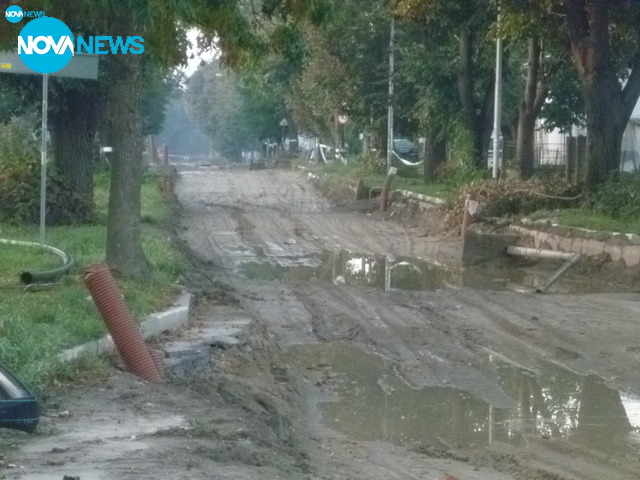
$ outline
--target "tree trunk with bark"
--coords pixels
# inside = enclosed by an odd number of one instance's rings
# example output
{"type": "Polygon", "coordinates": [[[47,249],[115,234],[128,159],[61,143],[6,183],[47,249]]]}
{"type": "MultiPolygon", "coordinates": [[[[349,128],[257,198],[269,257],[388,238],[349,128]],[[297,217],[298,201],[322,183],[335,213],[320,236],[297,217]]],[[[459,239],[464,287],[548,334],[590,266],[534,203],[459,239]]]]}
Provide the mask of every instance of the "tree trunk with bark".
{"type": "Polygon", "coordinates": [[[93,178],[94,142],[97,125],[97,93],[94,85],[68,89],[63,87],[58,89],[56,97],[57,110],[52,113],[50,122],[53,145],[54,163],[59,173],[64,177],[65,183],[89,205],[93,205],[93,178]]]}
{"type": "Polygon", "coordinates": [[[541,65],[540,61],[541,51],[541,39],[532,37],[528,42],[528,61],[527,76],[524,94],[519,109],[518,126],[516,148],[516,161],[519,166],[521,178],[527,179],[532,176],[534,167],[534,148],[535,124],[549,89],[541,79],[541,65]]]}
{"type": "MultiPolygon", "coordinates": [[[[631,114],[640,94],[640,47],[636,47],[636,51],[631,60],[628,79],[622,88],[612,58],[610,36],[611,10],[616,6],[609,0],[566,0],[567,22],[573,60],[579,74],[585,103],[587,134],[587,162],[586,193],[590,194],[609,178],[618,174],[620,158],[622,137],[631,114]]],[[[640,8],[636,5],[629,4],[631,8],[640,8]]]]}
{"type": "Polygon", "coordinates": [[[425,138],[425,145],[424,164],[423,177],[425,181],[434,180],[438,178],[441,172],[441,166],[446,163],[446,141],[443,132],[436,134],[427,134],[425,138]]]}
{"type": "Polygon", "coordinates": [[[140,105],[142,62],[141,55],[122,54],[111,57],[108,101],[106,107],[112,146],[110,194],[108,208],[106,258],[110,267],[123,275],[140,278],[147,274],[150,268],[141,245],[141,221],[140,217],[141,199],[141,188],[143,168],[142,161],[142,123],[140,105]]]}
{"type": "Polygon", "coordinates": [[[458,96],[464,120],[473,140],[473,162],[476,167],[483,168],[485,155],[488,150],[492,131],[494,90],[492,81],[488,82],[478,105],[474,93],[476,89],[473,62],[473,36],[468,27],[462,27],[460,31],[459,50],[459,60],[457,80],[458,96]]]}

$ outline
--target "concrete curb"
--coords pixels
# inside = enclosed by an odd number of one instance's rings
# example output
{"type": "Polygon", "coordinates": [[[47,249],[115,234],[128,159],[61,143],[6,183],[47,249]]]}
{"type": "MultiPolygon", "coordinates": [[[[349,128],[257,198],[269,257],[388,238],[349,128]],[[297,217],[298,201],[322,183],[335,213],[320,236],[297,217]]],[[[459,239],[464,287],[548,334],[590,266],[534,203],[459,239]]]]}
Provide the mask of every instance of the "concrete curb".
{"type": "Polygon", "coordinates": [[[575,252],[587,257],[596,257],[604,254],[609,255],[612,262],[617,262],[622,261],[628,267],[634,267],[640,265],[640,245],[634,243],[632,238],[626,234],[613,235],[607,239],[586,238],[577,236],[575,237],[569,237],[551,232],[541,231],[517,225],[510,225],[509,229],[519,234],[532,237],[536,248],[544,248],[569,252],[575,252]],[[622,236],[626,241],[622,245],[620,239],[622,236]]]}
{"type": "Polygon", "coordinates": [[[396,192],[399,192],[403,197],[420,201],[430,203],[437,205],[441,205],[445,203],[445,200],[441,198],[428,195],[422,194],[407,190],[396,190],[396,192]]]}
{"type": "MultiPolygon", "coordinates": [[[[174,302],[174,306],[162,312],[151,314],[147,316],[140,326],[140,330],[144,338],[156,336],[165,331],[179,328],[188,325],[191,307],[192,297],[191,293],[184,293],[174,302]]],[[[99,354],[114,351],[114,344],[110,335],[104,337],[78,346],[63,350],[57,357],[62,361],[70,361],[87,354],[99,354]]]]}

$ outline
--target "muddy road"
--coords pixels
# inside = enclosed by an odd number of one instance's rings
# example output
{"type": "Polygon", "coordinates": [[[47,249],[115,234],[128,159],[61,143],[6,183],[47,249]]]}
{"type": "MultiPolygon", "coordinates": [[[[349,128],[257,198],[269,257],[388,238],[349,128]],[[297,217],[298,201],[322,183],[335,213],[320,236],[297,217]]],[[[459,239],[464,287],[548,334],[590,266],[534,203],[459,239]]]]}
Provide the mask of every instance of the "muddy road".
{"type": "MultiPolygon", "coordinates": [[[[149,386],[116,369],[108,377],[47,398],[48,413],[37,437],[0,434],[0,478],[47,479],[68,475],[88,479],[182,479],[483,480],[522,479],[588,480],[640,478],[640,374],[640,303],[635,293],[546,294],[523,293],[532,273],[503,265],[471,269],[460,268],[461,242],[454,236],[438,236],[437,214],[428,211],[421,217],[397,215],[385,220],[362,204],[336,206],[321,195],[302,172],[282,170],[206,170],[182,173],[177,192],[181,208],[178,233],[196,258],[195,290],[200,294],[193,327],[163,339],[157,346],[175,354],[189,350],[184,345],[206,345],[205,359],[173,374],[171,383],[149,386]],[[222,341],[206,336],[222,330],[222,341]]],[[[585,285],[577,270],[563,284],[585,285]]]]}
{"type": "Polygon", "coordinates": [[[270,170],[257,172],[225,171],[184,175],[178,190],[183,209],[183,237],[197,255],[237,291],[250,314],[267,328],[303,381],[303,397],[310,429],[323,447],[341,436],[358,447],[312,456],[311,464],[330,478],[441,478],[447,466],[429,464],[441,453],[450,463],[457,454],[470,461],[458,464],[459,478],[500,478],[498,471],[510,478],[636,478],[640,475],[634,427],[638,426],[640,379],[637,371],[640,349],[639,304],[637,294],[539,295],[509,291],[495,276],[516,274],[478,269],[463,271],[459,268],[461,243],[454,237],[434,237],[427,222],[378,219],[374,214],[333,207],[300,172],[270,170]]]}

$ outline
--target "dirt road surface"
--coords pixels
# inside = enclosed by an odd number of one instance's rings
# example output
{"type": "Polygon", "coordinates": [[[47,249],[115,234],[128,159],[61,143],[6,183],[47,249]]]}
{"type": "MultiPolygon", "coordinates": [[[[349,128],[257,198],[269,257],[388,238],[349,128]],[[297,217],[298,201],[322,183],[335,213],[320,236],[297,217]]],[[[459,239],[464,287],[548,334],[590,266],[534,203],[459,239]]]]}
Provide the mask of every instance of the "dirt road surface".
{"type": "Polygon", "coordinates": [[[174,374],[171,383],[147,386],[119,370],[98,382],[50,398],[49,412],[37,437],[2,435],[0,478],[50,479],[74,474],[82,479],[305,479],[367,480],[433,479],[486,480],[493,479],[640,479],[639,439],[640,417],[640,304],[636,293],[546,294],[522,293],[516,285],[530,274],[508,267],[460,269],[461,242],[455,236],[435,237],[430,211],[421,222],[412,217],[383,219],[365,208],[336,207],[319,193],[304,173],[284,170],[204,170],[182,174],[177,190],[181,207],[180,236],[197,259],[201,292],[194,327],[166,341],[194,342],[211,329],[233,325],[233,342],[211,346],[197,370],[174,374]]]}

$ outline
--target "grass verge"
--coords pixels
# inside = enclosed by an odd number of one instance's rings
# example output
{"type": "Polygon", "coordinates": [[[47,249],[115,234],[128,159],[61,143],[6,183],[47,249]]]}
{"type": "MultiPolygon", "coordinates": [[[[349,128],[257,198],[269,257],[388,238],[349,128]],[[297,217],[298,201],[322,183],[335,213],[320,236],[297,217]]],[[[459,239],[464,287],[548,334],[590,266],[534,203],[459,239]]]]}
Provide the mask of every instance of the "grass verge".
{"type": "MultiPolygon", "coordinates": [[[[59,259],[54,255],[36,248],[1,244],[0,249],[0,361],[6,364],[34,390],[39,391],[56,379],[64,379],[86,374],[102,366],[100,359],[84,359],[80,364],[67,364],[57,360],[57,354],[62,350],[100,337],[106,333],[106,329],[82,282],[81,274],[89,264],[104,261],[106,236],[106,210],[108,179],[104,173],[96,177],[96,220],[94,224],[87,225],[52,227],[46,230],[46,243],[64,251],[74,258],[75,264],[70,273],[60,283],[34,291],[26,291],[19,283],[19,273],[27,269],[35,271],[59,266],[59,259]]],[[[165,199],[159,192],[154,178],[149,177],[144,180],[142,191],[143,247],[153,267],[153,274],[143,282],[128,280],[118,281],[127,304],[136,318],[160,309],[170,304],[177,291],[176,283],[180,281],[184,271],[184,257],[173,245],[165,227],[173,216],[174,205],[165,199]]],[[[0,237],[17,240],[38,241],[38,226],[9,226],[0,224],[0,237]]]]}
{"type": "Polygon", "coordinates": [[[566,226],[599,231],[637,234],[640,235],[640,219],[635,220],[626,220],[613,218],[604,214],[587,209],[568,209],[559,211],[557,217],[559,223],[566,226]]]}
{"type": "MultiPolygon", "coordinates": [[[[537,201],[543,209],[531,216],[538,218],[552,216],[561,225],[598,231],[640,234],[640,217],[628,213],[623,207],[632,202],[625,195],[628,191],[635,192],[640,186],[634,187],[639,181],[634,179],[623,179],[621,186],[615,184],[598,197],[599,201],[593,208],[584,207],[553,210],[545,210],[538,196],[530,201],[529,209],[534,208],[537,201]],[[608,214],[609,210],[627,212],[625,218],[618,218],[608,214]],[[603,211],[603,205],[609,209],[603,211]]],[[[348,182],[356,182],[361,179],[367,187],[382,186],[385,180],[385,174],[373,173],[370,165],[362,161],[351,161],[346,165],[339,162],[316,166],[316,173],[324,175],[323,182],[329,191],[335,190],[339,191],[348,182]]],[[[424,182],[419,169],[402,170],[393,182],[393,189],[404,189],[441,198],[448,201],[461,200],[458,198],[460,192],[466,190],[461,186],[466,182],[453,180],[445,180],[438,182],[424,182]]],[[[502,210],[510,210],[507,212],[498,212],[497,215],[518,215],[518,204],[511,209],[507,202],[513,202],[516,197],[509,191],[508,182],[503,182],[504,191],[498,191],[498,197],[502,199],[502,210]]],[[[461,218],[461,213],[450,216],[455,219],[461,218]]],[[[482,182],[475,182],[475,188],[483,186],[482,182]]],[[[515,183],[513,188],[524,188],[515,183]]],[[[557,188],[562,188],[561,183],[557,188]]]]}

